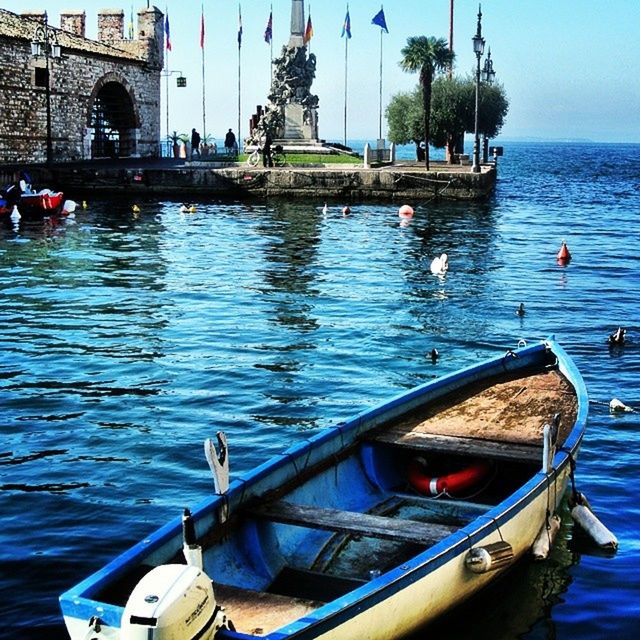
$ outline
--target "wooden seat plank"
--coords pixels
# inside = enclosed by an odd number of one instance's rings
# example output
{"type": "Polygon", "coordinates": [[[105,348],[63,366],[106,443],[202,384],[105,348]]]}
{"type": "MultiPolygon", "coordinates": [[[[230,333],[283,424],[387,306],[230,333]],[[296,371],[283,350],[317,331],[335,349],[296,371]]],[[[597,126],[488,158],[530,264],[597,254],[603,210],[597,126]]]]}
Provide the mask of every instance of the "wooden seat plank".
{"type": "Polygon", "coordinates": [[[469,438],[425,433],[392,428],[381,432],[372,437],[372,441],[384,443],[419,451],[439,453],[452,453],[457,455],[489,459],[528,462],[542,462],[542,446],[492,441],[469,438]]]}
{"type": "Polygon", "coordinates": [[[254,507],[251,511],[252,515],[281,523],[329,530],[338,532],[414,543],[429,546],[442,539],[458,529],[458,527],[374,515],[356,512],[293,504],[285,501],[278,501],[254,507]]]}

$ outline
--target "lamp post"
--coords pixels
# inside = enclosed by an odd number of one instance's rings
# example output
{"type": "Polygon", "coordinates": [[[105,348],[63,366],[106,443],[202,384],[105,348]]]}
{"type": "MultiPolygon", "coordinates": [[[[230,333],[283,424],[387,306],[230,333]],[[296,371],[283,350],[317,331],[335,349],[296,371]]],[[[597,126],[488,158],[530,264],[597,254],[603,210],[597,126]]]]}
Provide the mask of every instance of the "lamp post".
{"type": "MultiPolygon", "coordinates": [[[[176,70],[170,70],[166,69],[162,72],[162,76],[166,78],[166,130],[167,140],[169,143],[169,136],[170,138],[169,129],[169,78],[172,74],[177,73],[179,74],[176,80],[176,86],[179,88],[183,88],[187,86],[187,79],[183,75],[182,71],[176,70]]],[[[168,155],[170,156],[170,152],[168,155]]]]}
{"type": "Polygon", "coordinates": [[[51,88],[49,59],[59,59],[61,56],[61,50],[56,32],[49,28],[47,12],[45,10],[43,24],[38,24],[34,31],[33,38],[31,42],[31,51],[34,58],[44,55],[45,61],[45,84],[46,106],[46,126],[47,130],[46,151],[46,160],[47,164],[51,164],[53,159],[52,134],[51,115],[51,88]]]}
{"type": "Polygon", "coordinates": [[[475,115],[474,138],[473,161],[472,170],[475,174],[480,172],[480,164],[479,149],[480,145],[479,138],[479,101],[480,79],[480,60],[484,50],[485,41],[482,36],[481,17],[482,19],[481,6],[479,4],[477,27],[476,33],[472,39],[474,52],[477,60],[476,75],[475,102],[475,115]]]}
{"type": "MultiPolygon", "coordinates": [[[[495,79],[496,73],[493,68],[493,62],[491,58],[491,51],[489,47],[488,53],[483,66],[482,73],[482,81],[487,83],[490,87],[492,85],[495,79]]],[[[488,162],[488,138],[485,131],[483,133],[483,161],[484,163],[488,162]]]]}

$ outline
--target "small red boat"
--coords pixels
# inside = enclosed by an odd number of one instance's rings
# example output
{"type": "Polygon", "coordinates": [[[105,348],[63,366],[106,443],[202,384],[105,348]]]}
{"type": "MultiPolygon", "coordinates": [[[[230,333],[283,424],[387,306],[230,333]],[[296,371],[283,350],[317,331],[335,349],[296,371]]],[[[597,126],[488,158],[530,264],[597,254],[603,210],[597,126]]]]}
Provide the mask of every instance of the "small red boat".
{"type": "MultiPolygon", "coordinates": [[[[33,192],[22,193],[17,203],[17,206],[21,216],[46,216],[59,214],[62,210],[64,202],[64,194],[61,192],[53,192],[47,188],[37,193],[33,192]]],[[[14,205],[4,198],[0,196],[0,218],[11,215],[14,205]]]]}

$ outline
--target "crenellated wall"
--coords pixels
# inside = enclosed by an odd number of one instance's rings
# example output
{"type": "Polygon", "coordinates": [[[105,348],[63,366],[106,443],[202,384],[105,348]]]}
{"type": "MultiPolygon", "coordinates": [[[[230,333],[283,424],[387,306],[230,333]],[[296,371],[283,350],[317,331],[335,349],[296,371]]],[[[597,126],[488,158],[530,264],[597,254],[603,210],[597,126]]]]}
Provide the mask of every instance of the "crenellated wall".
{"type": "MultiPolygon", "coordinates": [[[[58,40],[62,57],[49,60],[49,74],[51,121],[51,136],[54,162],[81,160],[107,156],[111,147],[97,144],[94,110],[100,89],[109,83],[116,88],[128,115],[113,152],[130,156],[155,157],[160,155],[160,73],[164,62],[163,57],[164,45],[163,14],[155,7],[141,9],[138,13],[137,37],[133,39],[124,38],[124,12],[120,10],[102,10],[98,16],[98,40],[86,39],[86,13],[82,10],[61,12],[60,28],[49,25],[50,37],[58,40]]],[[[46,63],[45,56],[32,56],[31,44],[38,25],[44,25],[45,11],[19,15],[0,9],[0,163],[41,162],[46,161],[47,135],[46,63]]]]}

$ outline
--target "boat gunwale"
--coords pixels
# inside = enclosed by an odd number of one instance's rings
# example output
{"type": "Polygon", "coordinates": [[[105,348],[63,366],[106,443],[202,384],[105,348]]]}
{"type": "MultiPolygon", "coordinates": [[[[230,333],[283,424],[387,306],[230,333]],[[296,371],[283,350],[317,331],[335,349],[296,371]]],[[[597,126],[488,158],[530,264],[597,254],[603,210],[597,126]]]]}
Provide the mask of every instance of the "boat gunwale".
{"type": "MultiPolygon", "coordinates": [[[[303,639],[310,630],[317,634],[318,628],[338,616],[348,618],[354,607],[366,608],[399,591],[418,577],[426,574],[457,555],[462,544],[469,545],[485,537],[490,526],[499,527],[546,489],[550,482],[567,467],[571,455],[575,455],[583,436],[588,408],[588,400],[582,376],[562,347],[552,337],[518,350],[518,357],[531,356],[542,350],[554,352],[558,367],[575,389],[578,405],[576,419],[562,450],[555,452],[554,468],[550,474],[539,471],[521,487],[502,501],[451,535],[370,582],[324,605],[304,618],[304,626],[297,620],[264,636],[265,640],[274,639],[288,633],[303,639]],[[417,565],[409,569],[401,568],[414,561],[417,565]]],[[[503,357],[487,359],[400,393],[391,399],[361,412],[351,419],[329,427],[276,455],[232,482],[226,494],[210,496],[199,503],[191,512],[198,529],[208,527],[219,508],[226,507],[232,513],[244,504],[270,491],[260,486],[262,480],[275,478],[290,463],[307,455],[306,467],[312,457],[315,465],[327,456],[321,452],[324,447],[340,439],[340,450],[356,443],[361,435],[389,420],[416,407],[429,395],[429,400],[439,397],[471,382],[508,369],[509,350],[503,357]]],[[[60,601],[64,616],[88,618],[97,613],[106,625],[119,626],[123,607],[93,600],[90,597],[126,573],[133,565],[142,564],[145,558],[180,537],[182,523],[179,515],[119,555],[103,567],[60,595],[60,601]]],[[[254,636],[223,630],[221,636],[229,638],[248,638],[254,636]]]]}

